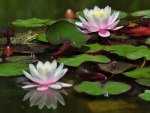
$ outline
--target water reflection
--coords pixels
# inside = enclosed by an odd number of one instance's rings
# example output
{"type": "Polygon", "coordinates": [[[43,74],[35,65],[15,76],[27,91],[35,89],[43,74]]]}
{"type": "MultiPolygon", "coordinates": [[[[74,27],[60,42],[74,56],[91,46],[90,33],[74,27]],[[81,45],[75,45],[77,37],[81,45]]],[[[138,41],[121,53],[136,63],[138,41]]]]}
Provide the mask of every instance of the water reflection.
{"type": "Polygon", "coordinates": [[[65,105],[65,101],[62,95],[63,94],[67,95],[67,92],[65,90],[61,90],[63,91],[49,89],[49,90],[44,91],[32,90],[30,91],[24,96],[23,101],[28,100],[29,98],[30,103],[30,107],[35,106],[33,105],[38,106],[39,109],[42,109],[45,105],[49,110],[50,108],[55,109],[57,108],[57,104],[58,102],[62,104],[60,105],[65,105]]]}

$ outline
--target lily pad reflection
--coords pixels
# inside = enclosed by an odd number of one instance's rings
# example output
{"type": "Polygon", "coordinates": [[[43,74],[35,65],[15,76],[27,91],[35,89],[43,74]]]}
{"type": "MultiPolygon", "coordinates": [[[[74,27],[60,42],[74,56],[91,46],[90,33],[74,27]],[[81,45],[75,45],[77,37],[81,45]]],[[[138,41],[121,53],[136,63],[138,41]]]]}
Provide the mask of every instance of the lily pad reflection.
{"type": "Polygon", "coordinates": [[[66,95],[67,95],[66,91],[62,90],[64,91],[61,91],[49,89],[49,90],[44,91],[32,90],[30,91],[24,96],[23,101],[25,101],[29,99],[30,103],[30,107],[35,106],[33,105],[38,106],[39,109],[42,109],[45,105],[49,110],[50,108],[55,109],[57,108],[57,104],[58,102],[62,104],[60,105],[65,105],[65,101],[62,95],[60,94],[62,93],[66,95]]]}

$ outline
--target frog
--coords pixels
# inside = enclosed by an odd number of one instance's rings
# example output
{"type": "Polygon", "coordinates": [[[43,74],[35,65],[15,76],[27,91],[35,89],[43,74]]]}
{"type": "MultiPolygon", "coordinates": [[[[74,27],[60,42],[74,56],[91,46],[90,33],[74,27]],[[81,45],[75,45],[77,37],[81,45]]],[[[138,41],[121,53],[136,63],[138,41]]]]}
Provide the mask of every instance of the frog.
{"type": "MultiPolygon", "coordinates": [[[[11,42],[11,44],[16,45],[20,45],[33,44],[34,43],[33,40],[36,39],[39,34],[31,30],[30,30],[26,32],[17,33],[14,35],[15,36],[10,38],[11,42]]],[[[3,37],[5,38],[0,38],[0,45],[6,45],[7,43],[7,38],[3,37]]]]}

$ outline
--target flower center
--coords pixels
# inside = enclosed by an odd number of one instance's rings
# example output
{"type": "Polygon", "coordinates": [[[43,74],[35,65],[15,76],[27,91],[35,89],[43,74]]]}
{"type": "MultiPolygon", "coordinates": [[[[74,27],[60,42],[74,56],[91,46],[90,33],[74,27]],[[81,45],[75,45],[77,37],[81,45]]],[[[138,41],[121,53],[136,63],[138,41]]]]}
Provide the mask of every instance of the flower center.
{"type": "Polygon", "coordinates": [[[107,15],[106,11],[102,9],[103,10],[97,11],[91,11],[90,14],[91,17],[96,17],[94,16],[98,17],[102,17],[102,18],[107,16],[107,15]]]}

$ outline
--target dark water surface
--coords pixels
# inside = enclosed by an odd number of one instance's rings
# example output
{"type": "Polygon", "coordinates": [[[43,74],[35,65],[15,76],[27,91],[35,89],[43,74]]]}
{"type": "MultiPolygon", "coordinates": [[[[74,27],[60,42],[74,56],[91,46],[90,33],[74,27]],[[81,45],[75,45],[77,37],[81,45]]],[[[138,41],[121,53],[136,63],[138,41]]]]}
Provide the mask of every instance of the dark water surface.
{"type": "Polygon", "coordinates": [[[75,12],[80,11],[86,8],[92,8],[96,5],[101,7],[105,7],[107,5],[111,6],[113,9],[125,11],[129,12],[138,11],[136,10],[150,9],[150,0],[35,0],[0,0],[0,24],[1,28],[2,26],[4,27],[7,25],[11,25],[11,22],[17,19],[34,18],[32,17],[41,18],[51,18],[55,19],[56,18],[60,18],[64,16],[64,12],[69,8],[73,9],[75,12]]]}
{"type": "Polygon", "coordinates": [[[89,97],[84,95],[80,95],[80,96],[71,90],[69,89],[64,91],[64,90],[60,91],[56,90],[50,90],[42,92],[36,91],[35,89],[31,90],[25,90],[21,89],[21,86],[17,83],[23,78],[17,77],[19,78],[0,78],[0,113],[149,113],[150,111],[150,103],[142,101],[136,97],[137,90],[133,91],[131,93],[120,96],[112,97],[109,98],[101,96],[101,97],[89,97]],[[52,105],[53,104],[55,109],[52,108],[52,106],[49,110],[45,105],[50,106],[52,105]],[[43,106],[42,110],[39,108],[43,106]],[[58,100],[57,103],[56,102],[55,104],[56,100],[58,100]]]}

